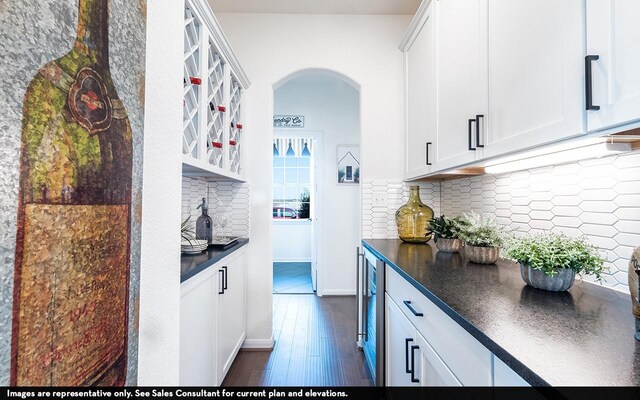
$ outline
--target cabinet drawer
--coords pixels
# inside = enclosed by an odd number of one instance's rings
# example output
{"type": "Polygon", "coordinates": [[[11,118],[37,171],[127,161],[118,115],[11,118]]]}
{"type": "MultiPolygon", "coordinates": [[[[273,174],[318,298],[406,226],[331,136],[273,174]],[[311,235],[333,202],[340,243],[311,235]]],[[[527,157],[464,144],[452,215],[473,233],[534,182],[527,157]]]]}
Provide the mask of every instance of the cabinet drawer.
{"type": "Polygon", "coordinates": [[[398,304],[402,311],[462,384],[466,386],[490,386],[492,382],[491,352],[487,349],[394,270],[387,265],[386,274],[386,290],[391,298],[398,304]]]}

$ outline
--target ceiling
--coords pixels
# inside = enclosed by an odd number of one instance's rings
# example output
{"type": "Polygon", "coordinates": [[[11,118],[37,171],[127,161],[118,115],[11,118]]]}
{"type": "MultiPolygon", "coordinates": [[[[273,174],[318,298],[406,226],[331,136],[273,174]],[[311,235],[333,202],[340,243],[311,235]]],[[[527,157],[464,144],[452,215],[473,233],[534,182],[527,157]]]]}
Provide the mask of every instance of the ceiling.
{"type": "Polygon", "coordinates": [[[209,0],[214,13],[265,13],[288,14],[338,14],[361,15],[367,14],[386,15],[414,15],[422,0],[302,0],[209,0]]]}

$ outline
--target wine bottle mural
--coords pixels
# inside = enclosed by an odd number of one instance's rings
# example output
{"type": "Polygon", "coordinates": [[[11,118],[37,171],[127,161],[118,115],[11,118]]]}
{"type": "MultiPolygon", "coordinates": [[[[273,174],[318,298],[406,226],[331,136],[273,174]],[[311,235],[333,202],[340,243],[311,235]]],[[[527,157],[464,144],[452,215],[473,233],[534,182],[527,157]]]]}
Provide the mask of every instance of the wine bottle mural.
{"type": "Polygon", "coordinates": [[[10,384],[15,385],[45,386],[54,385],[125,385],[127,377],[130,304],[132,220],[133,136],[127,109],[117,93],[110,70],[109,49],[109,0],[78,0],[77,36],[73,48],[65,55],[42,66],[27,87],[22,106],[22,116],[17,229],[14,268],[10,384]]]}

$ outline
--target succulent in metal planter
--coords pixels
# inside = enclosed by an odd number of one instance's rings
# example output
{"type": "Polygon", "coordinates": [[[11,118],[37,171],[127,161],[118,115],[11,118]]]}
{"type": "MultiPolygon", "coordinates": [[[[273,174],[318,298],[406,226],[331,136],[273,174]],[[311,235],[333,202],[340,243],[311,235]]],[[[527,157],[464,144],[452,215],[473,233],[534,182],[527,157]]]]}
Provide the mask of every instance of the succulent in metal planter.
{"type": "Polygon", "coordinates": [[[448,218],[443,215],[442,216],[434,218],[429,221],[428,229],[433,233],[437,249],[442,252],[459,252],[462,246],[462,241],[460,238],[460,234],[466,225],[466,219],[460,216],[452,218],[448,218]]]}
{"type": "Polygon", "coordinates": [[[477,264],[493,264],[497,262],[500,256],[500,247],[494,247],[473,246],[465,243],[464,249],[464,253],[466,258],[470,261],[477,264]]]}
{"type": "Polygon", "coordinates": [[[564,268],[558,269],[557,274],[552,276],[546,274],[542,271],[520,263],[521,276],[527,285],[540,289],[550,291],[565,291],[571,288],[574,283],[576,274],[575,270],[568,268],[564,268]]]}
{"type": "Polygon", "coordinates": [[[460,237],[464,242],[464,253],[466,258],[475,263],[484,264],[493,264],[500,258],[500,248],[504,243],[505,233],[504,228],[498,225],[494,218],[487,216],[482,216],[475,213],[465,215],[466,224],[460,233],[460,237]]]}
{"type": "Polygon", "coordinates": [[[604,261],[601,257],[597,248],[587,242],[586,237],[571,238],[562,234],[548,233],[549,234],[530,235],[511,239],[507,246],[507,256],[520,263],[521,275],[527,285],[550,291],[567,291],[573,284],[576,274],[594,275],[599,282],[605,270],[603,266],[604,261]]]}

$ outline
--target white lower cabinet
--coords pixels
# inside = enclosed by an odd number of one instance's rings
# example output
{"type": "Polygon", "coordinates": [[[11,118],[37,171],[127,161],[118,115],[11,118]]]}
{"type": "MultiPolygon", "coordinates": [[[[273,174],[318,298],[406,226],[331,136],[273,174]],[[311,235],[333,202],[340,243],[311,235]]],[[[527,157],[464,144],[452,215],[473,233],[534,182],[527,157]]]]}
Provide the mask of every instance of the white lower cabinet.
{"type": "Polygon", "coordinates": [[[420,333],[416,331],[415,340],[418,347],[418,358],[419,382],[421,386],[463,386],[460,382],[450,370],[427,341],[420,333]]]}
{"type": "Polygon", "coordinates": [[[526,387],[530,386],[524,379],[517,374],[511,369],[502,361],[493,355],[494,359],[494,386],[511,386],[526,387]]]}
{"type": "Polygon", "coordinates": [[[385,327],[386,362],[385,369],[387,386],[521,386],[527,383],[431,301],[397,273],[392,267],[386,266],[385,327]]]}
{"type": "Polygon", "coordinates": [[[216,330],[217,345],[218,351],[217,357],[218,366],[217,370],[218,378],[218,385],[222,382],[235,358],[245,338],[246,327],[245,316],[245,300],[244,258],[242,254],[232,254],[220,267],[221,271],[225,271],[225,276],[221,283],[221,288],[218,292],[219,297],[216,330]]]}
{"type": "Polygon", "coordinates": [[[217,386],[221,384],[246,336],[245,279],[244,249],[240,249],[181,284],[180,347],[180,371],[179,380],[181,386],[217,386]]]}
{"type": "Polygon", "coordinates": [[[385,362],[386,366],[386,386],[419,386],[419,371],[416,370],[416,351],[418,346],[415,339],[415,329],[413,326],[387,294],[385,304],[385,326],[386,334],[385,338],[386,358],[385,362]]]}

